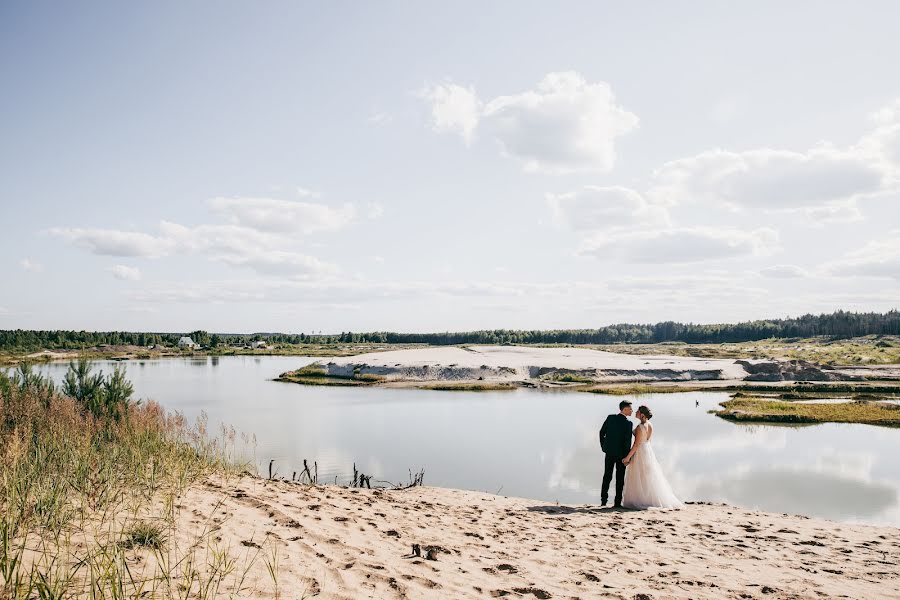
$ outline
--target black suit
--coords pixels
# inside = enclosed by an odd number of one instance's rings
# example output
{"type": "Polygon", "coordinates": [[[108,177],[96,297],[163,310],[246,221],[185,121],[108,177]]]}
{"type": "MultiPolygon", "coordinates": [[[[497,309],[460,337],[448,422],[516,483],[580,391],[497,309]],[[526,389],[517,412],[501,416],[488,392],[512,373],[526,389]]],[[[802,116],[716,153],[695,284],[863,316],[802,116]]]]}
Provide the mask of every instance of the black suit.
{"type": "Polygon", "coordinates": [[[616,472],[616,482],[615,505],[621,505],[625,474],[625,465],[621,462],[629,452],[632,444],[632,424],[625,415],[619,413],[608,416],[600,430],[599,435],[601,447],[605,454],[605,465],[601,491],[601,500],[604,505],[607,500],[614,467],[616,472]]]}

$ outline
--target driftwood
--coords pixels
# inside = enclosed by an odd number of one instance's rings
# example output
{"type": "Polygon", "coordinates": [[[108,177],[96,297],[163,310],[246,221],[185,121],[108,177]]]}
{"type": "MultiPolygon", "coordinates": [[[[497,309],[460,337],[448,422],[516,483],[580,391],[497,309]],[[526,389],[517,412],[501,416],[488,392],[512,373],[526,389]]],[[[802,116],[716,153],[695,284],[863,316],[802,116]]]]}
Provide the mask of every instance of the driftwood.
{"type": "MultiPolygon", "coordinates": [[[[373,489],[373,482],[375,488],[402,490],[424,485],[424,468],[416,472],[409,470],[409,480],[406,484],[374,479],[374,475],[362,473],[354,462],[352,478],[346,487],[373,489]]],[[[307,459],[303,459],[301,471],[293,471],[290,481],[300,484],[319,485],[318,466],[317,461],[313,461],[312,468],[309,464],[307,459]]],[[[277,478],[277,472],[274,468],[274,459],[271,459],[268,466],[268,476],[270,480],[277,478]]],[[[338,475],[334,476],[334,485],[338,485],[338,475]]]]}
{"type": "Polygon", "coordinates": [[[372,475],[366,475],[358,471],[356,466],[354,462],[353,467],[353,479],[350,487],[360,488],[365,487],[371,489],[371,481],[372,475]]]}

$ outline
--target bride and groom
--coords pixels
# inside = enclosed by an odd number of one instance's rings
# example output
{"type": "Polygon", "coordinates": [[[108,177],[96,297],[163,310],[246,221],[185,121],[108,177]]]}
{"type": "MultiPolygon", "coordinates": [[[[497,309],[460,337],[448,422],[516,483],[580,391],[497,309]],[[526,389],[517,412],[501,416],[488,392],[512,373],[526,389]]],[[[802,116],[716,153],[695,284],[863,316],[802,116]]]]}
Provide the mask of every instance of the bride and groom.
{"type": "Polygon", "coordinates": [[[650,443],[653,436],[653,427],[650,423],[653,414],[647,406],[639,406],[636,416],[640,423],[633,429],[629,418],[632,414],[631,401],[622,401],[619,405],[620,412],[607,417],[599,433],[601,447],[605,455],[605,466],[601,491],[601,503],[605,506],[608,500],[608,493],[614,469],[616,478],[614,506],[639,509],[650,508],[674,508],[682,506],[669,485],[656,458],[650,443]]]}

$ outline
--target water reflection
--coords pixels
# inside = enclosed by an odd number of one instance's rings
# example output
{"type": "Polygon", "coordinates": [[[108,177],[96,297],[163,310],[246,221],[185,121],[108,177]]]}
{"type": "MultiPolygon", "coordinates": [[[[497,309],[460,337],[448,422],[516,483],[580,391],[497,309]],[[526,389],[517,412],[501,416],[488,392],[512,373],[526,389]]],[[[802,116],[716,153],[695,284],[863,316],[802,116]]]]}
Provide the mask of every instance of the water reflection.
{"type": "MultiPolygon", "coordinates": [[[[203,410],[209,415],[212,432],[223,422],[256,436],[257,443],[247,451],[266,473],[270,458],[277,473],[288,476],[302,468],[302,459],[317,460],[322,481],[346,478],[354,465],[377,480],[407,481],[410,470],[426,469],[426,483],[570,503],[598,502],[603,462],[596,434],[606,415],[616,411],[621,397],[530,390],[472,393],[408,390],[308,387],[270,381],[280,373],[313,361],[296,357],[234,357],[154,360],[123,363],[139,397],[151,398],[194,419],[203,410]]],[[[900,525],[900,460],[900,431],[859,425],[832,424],[803,427],[735,424],[707,414],[728,396],[718,393],[648,394],[633,400],[654,408],[655,450],[677,494],[685,499],[721,501],[765,510],[900,525]]],[[[62,378],[66,364],[42,367],[56,378],[62,378]]],[[[103,362],[97,366],[107,371],[114,365],[103,362]]]]}

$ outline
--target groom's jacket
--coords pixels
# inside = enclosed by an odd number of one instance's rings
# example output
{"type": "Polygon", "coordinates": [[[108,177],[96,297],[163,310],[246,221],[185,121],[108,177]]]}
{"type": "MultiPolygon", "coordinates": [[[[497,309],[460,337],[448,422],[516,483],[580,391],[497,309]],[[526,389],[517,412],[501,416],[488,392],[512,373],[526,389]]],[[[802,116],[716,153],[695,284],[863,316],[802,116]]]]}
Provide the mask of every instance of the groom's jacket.
{"type": "Polygon", "coordinates": [[[599,435],[602,450],[607,454],[615,458],[620,459],[625,457],[631,449],[632,441],[632,425],[628,418],[619,413],[608,416],[600,430],[599,435]]]}

